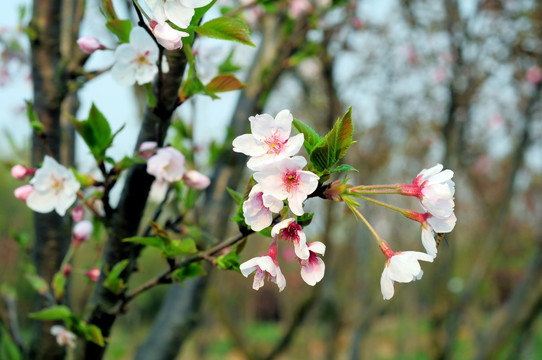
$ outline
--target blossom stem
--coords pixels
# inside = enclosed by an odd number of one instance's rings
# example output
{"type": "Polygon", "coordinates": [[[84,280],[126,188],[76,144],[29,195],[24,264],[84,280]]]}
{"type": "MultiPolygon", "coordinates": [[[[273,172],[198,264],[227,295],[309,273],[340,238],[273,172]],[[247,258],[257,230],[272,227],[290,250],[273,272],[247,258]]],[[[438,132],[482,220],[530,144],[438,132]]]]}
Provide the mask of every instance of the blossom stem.
{"type": "Polygon", "coordinates": [[[354,207],[350,207],[350,208],[365,224],[371,232],[376,239],[378,244],[382,247],[383,242],[384,243],[383,239],[379,236],[375,230],[365,217],[360,213],[358,209],[354,207]]]}
{"type": "Polygon", "coordinates": [[[355,196],[359,198],[376,204],[392,210],[396,211],[400,213],[406,217],[409,217],[410,210],[409,210],[392,205],[378,200],[361,195],[357,195],[355,196]]]}

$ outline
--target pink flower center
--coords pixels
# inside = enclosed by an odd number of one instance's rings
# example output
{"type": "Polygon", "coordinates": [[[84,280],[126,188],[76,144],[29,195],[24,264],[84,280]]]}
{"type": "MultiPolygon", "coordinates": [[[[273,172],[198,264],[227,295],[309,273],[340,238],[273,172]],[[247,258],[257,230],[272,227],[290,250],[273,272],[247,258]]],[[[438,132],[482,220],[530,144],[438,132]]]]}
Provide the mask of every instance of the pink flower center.
{"type": "Polygon", "coordinates": [[[284,146],[287,141],[287,140],[284,141],[280,139],[280,137],[275,134],[274,135],[267,137],[264,141],[267,146],[268,146],[268,150],[267,153],[269,154],[273,154],[277,155],[281,153],[284,146]]]}
{"type": "Polygon", "coordinates": [[[283,179],[283,184],[286,189],[287,192],[291,192],[292,190],[297,188],[300,182],[300,180],[296,170],[288,170],[283,174],[282,181],[283,179]]]}
{"type": "Polygon", "coordinates": [[[148,65],[150,64],[147,58],[150,52],[148,51],[144,52],[146,53],[140,54],[139,54],[135,61],[138,65],[148,65]]]}
{"type": "Polygon", "coordinates": [[[291,222],[286,228],[281,231],[280,236],[282,240],[295,242],[293,241],[299,241],[299,237],[298,232],[302,230],[301,226],[294,222],[291,222]]]}

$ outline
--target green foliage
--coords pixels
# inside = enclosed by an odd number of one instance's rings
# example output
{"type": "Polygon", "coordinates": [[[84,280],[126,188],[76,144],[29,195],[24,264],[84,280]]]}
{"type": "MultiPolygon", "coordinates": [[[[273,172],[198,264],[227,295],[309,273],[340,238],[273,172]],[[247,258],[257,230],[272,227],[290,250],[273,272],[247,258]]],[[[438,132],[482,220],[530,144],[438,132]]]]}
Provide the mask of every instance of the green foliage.
{"type": "Polygon", "coordinates": [[[201,263],[193,262],[187,265],[180,268],[172,273],[172,279],[181,283],[186,279],[201,276],[206,274],[201,263]]]}
{"type": "Polygon", "coordinates": [[[239,42],[243,44],[255,47],[249,37],[250,31],[246,23],[242,20],[238,18],[221,17],[209,21],[201,25],[195,27],[195,31],[200,35],[212,38],[233,41],[239,42]]]}
{"type": "Polygon", "coordinates": [[[89,148],[98,163],[105,161],[105,154],[107,149],[111,144],[115,136],[121,131],[124,126],[119,129],[116,133],[112,134],[111,129],[107,120],[94,104],[92,104],[87,120],[80,120],[72,119],[72,121],[76,130],[81,136],[89,148]]]}
{"type": "Polygon", "coordinates": [[[127,242],[132,242],[159,249],[161,251],[161,255],[166,258],[171,259],[178,255],[189,255],[197,253],[198,250],[194,239],[188,238],[172,240],[167,236],[161,235],[163,236],[151,237],[137,237],[127,238],[122,241],[127,242]]]}
{"type": "Polygon", "coordinates": [[[304,147],[309,155],[311,154],[313,150],[322,140],[322,139],[318,133],[308,125],[303,122],[299,120],[294,118],[293,123],[294,128],[300,133],[304,133],[304,147]]]}
{"type": "Polygon", "coordinates": [[[226,74],[233,73],[241,69],[241,67],[233,63],[233,59],[234,51],[232,48],[232,50],[224,61],[219,65],[218,70],[219,74],[226,74]]]}
{"type": "Polygon", "coordinates": [[[44,125],[40,122],[36,112],[35,111],[33,107],[33,103],[29,100],[25,100],[26,106],[26,114],[28,119],[30,123],[31,128],[38,134],[42,134],[43,133],[45,129],[44,125]]]}
{"type": "Polygon", "coordinates": [[[102,347],[106,344],[104,344],[104,339],[100,328],[95,325],[91,324],[89,325],[85,325],[82,332],[87,340],[92,342],[102,347]]]}
{"type": "Polygon", "coordinates": [[[121,293],[126,287],[124,280],[120,276],[121,274],[128,265],[130,261],[127,259],[121,261],[114,265],[110,272],[108,273],[103,285],[105,287],[114,293],[117,294],[121,293]]]}
{"type": "Polygon", "coordinates": [[[66,284],[66,278],[61,271],[56,273],[55,274],[52,281],[52,286],[54,295],[56,299],[61,299],[64,295],[65,288],[66,284]]]}
{"type": "Polygon", "coordinates": [[[310,225],[310,224],[312,221],[314,214],[315,213],[305,213],[301,216],[298,216],[296,221],[300,226],[304,227],[310,225]]]}
{"type": "Polygon", "coordinates": [[[232,270],[239,271],[240,261],[240,254],[236,253],[236,251],[231,251],[226,254],[222,255],[216,258],[217,262],[216,264],[218,269],[225,270],[232,270]]]}
{"type": "Polygon", "coordinates": [[[352,143],[353,126],[351,116],[351,106],[342,118],[338,119],[331,131],[319,142],[310,154],[310,160],[317,170],[323,172],[332,168],[345,155],[346,151],[352,143]]]}
{"type": "Polygon", "coordinates": [[[29,317],[33,319],[45,321],[62,320],[66,320],[72,315],[71,311],[67,306],[63,305],[56,306],[50,307],[37,312],[29,313],[29,317]]]}
{"type": "Polygon", "coordinates": [[[130,33],[132,28],[132,24],[130,20],[111,19],[106,22],[106,27],[119,38],[120,43],[128,43],[129,41],[130,33]]]}
{"type": "Polygon", "coordinates": [[[4,326],[0,324],[0,359],[13,360],[22,360],[22,355],[19,349],[13,341],[8,331],[4,327],[4,326]]]}
{"type": "Polygon", "coordinates": [[[34,290],[38,292],[38,293],[42,295],[46,294],[49,290],[49,286],[45,280],[36,274],[34,273],[28,272],[25,276],[28,281],[34,290]]]}
{"type": "Polygon", "coordinates": [[[10,235],[12,238],[18,245],[21,249],[25,251],[29,249],[30,241],[30,236],[27,234],[29,233],[19,232],[15,230],[10,230],[10,235]]]}
{"type": "Polygon", "coordinates": [[[357,169],[350,165],[346,164],[341,164],[334,169],[330,171],[330,173],[345,172],[353,171],[355,172],[359,172],[357,169]]]}

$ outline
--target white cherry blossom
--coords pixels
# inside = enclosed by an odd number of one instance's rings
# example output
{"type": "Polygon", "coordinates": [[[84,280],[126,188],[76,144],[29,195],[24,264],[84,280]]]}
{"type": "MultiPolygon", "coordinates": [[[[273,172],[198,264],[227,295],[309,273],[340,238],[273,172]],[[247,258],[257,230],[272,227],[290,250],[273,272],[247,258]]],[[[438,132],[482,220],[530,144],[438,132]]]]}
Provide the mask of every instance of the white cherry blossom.
{"type": "Polygon", "coordinates": [[[433,262],[433,257],[430,255],[425,253],[413,251],[407,251],[403,252],[397,252],[392,254],[387,261],[381,277],[381,290],[384,300],[388,300],[392,298],[394,294],[394,287],[393,285],[395,281],[405,283],[421,279],[423,272],[419,263],[420,260],[429,262],[433,262]]]}
{"type": "Polygon", "coordinates": [[[272,213],[278,213],[283,207],[283,201],[277,199],[271,195],[266,195],[263,193],[259,184],[255,184],[251,190],[248,198],[243,204],[243,215],[247,224],[255,231],[260,231],[271,225],[273,217],[272,218],[272,213]]]}
{"type": "Polygon", "coordinates": [[[197,190],[203,190],[209,186],[211,181],[210,180],[207,176],[195,170],[188,170],[183,176],[183,180],[187,186],[188,186],[197,190]]]}
{"type": "Polygon", "coordinates": [[[55,210],[61,217],[65,214],[68,208],[76,201],[77,193],[80,188],[80,183],[76,180],[72,171],[59,163],[49,156],[45,156],[42,167],[37,170],[34,176],[29,182],[33,186],[33,190],[26,199],[26,203],[29,208],[39,213],[47,213],[55,210]]]}
{"type": "Polygon", "coordinates": [[[310,254],[307,246],[305,233],[302,231],[302,227],[298,224],[297,224],[293,218],[289,218],[284,220],[277,224],[273,227],[271,232],[271,236],[278,237],[283,240],[287,241],[291,241],[294,245],[294,250],[296,255],[299,259],[304,260],[308,259],[310,254]]]}
{"type": "Polygon", "coordinates": [[[275,161],[295,155],[300,149],[303,144],[304,138],[303,133],[290,137],[293,117],[289,110],[286,109],[279,112],[275,118],[268,114],[263,114],[249,117],[251,125],[251,134],[243,134],[234,139],[233,144],[233,151],[242,153],[251,157],[247,164],[248,168],[255,170],[260,170],[266,165],[275,161]]]}
{"type": "Polygon", "coordinates": [[[164,23],[169,20],[179,27],[185,29],[189,26],[192,19],[195,13],[195,8],[199,8],[208,5],[212,0],[145,0],[152,13],[153,18],[160,23],[164,23]]]}
{"type": "Polygon", "coordinates": [[[168,182],[174,182],[182,179],[185,172],[185,158],[183,154],[175,148],[169,146],[167,147],[158,149],[155,155],[149,158],[147,165],[147,172],[151,175],[155,176],[157,180],[162,180],[168,182]]]}
{"type": "Polygon", "coordinates": [[[51,327],[50,332],[52,335],[56,337],[57,344],[62,346],[67,345],[72,348],[75,348],[75,342],[77,338],[77,336],[73,333],[68,330],[64,327],[59,325],[55,325],[51,327]]]}
{"type": "Polygon", "coordinates": [[[241,264],[240,267],[241,273],[246,277],[256,270],[253,283],[253,289],[257,290],[263,286],[265,277],[267,276],[269,280],[277,284],[280,292],[286,287],[286,281],[276,261],[270,255],[264,255],[266,256],[255,257],[241,264]]]}
{"type": "Polygon", "coordinates": [[[442,164],[438,164],[431,168],[422,170],[414,180],[412,184],[418,188],[418,196],[422,206],[434,216],[444,219],[450,217],[454,210],[454,203],[455,183],[451,180],[453,176],[453,171],[448,169],[444,170],[442,164]]]}
{"type": "Polygon", "coordinates": [[[324,255],[326,247],[323,243],[317,241],[307,244],[308,249],[310,254],[308,258],[303,260],[300,259],[301,271],[301,276],[304,281],[309,285],[313,286],[317,283],[323,278],[325,271],[325,265],[322,259],[317,255],[324,255]]]}
{"type": "Polygon", "coordinates": [[[422,243],[427,253],[428,254],[436,258],[437,252],[437,248],[435,238],[435,233],[448,233],[452,231],[454,227],[457,220],[455,215],[452,213],[449,217],[445,219],[441,219],[427,214],[427,220],[423,223],[421,227],[422,231],[421,235],[422,243]]]}
{"type": "Polygon", "coordinates": [[[129,86],[137,82],[140,85],[151,82],[158,72],[157,62],[159,57],[159,52],[158,47],[149,34],[142,27],[134,27],[130,34],[130,42],[119,45],[115,51],[115,57],[116,61],[111,70],[112,77],[121,85],[129,86]]]}
{"type": "Polygon", "coordinates": [[[291,210],[295,215],[299,216],[303,215],[303,202],[306,200],[307,196],[315,191],[318,185],[319,176],[309,171],[302,170],[306,163],[306,159],[300,156],[296,156],[292,158],[286,158],[270,164],[260,171],[255,173],[253,177],[261,186],[263,193],[271,195],[280,200],[288,199],[289,206],[291,210]]]}

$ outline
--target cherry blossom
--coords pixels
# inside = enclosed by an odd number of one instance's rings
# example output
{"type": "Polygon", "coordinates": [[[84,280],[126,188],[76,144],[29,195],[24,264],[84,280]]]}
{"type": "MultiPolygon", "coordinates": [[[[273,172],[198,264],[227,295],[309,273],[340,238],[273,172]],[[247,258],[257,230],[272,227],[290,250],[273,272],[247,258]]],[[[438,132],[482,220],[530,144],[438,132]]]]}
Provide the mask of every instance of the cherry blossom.
{"type": "Polygon", "coordinates": [[[412,185],[404,185],[401,189],[401,193],[405,195],[415,196],[419,198],[422,206],[433,216],[443,219],[449,218],[452,214],[454,210],[454,202],[453,198],[455,191],[455,183],[451,180],[454,172],[448,169],[443,171],[443,167],[440,163],[431,168],[422,170],[413,181],[412,185]]]}
{"type": "Polygon", "coordinates": [[[51,327],[50,332],[52,335],[56,337],[57,344],[62,346],[67,345],[70,347],[75,348],[75,342],[77,338],[77,336],[73,333],[68,330],[64,327],[59,325],[55,325],[51,327]]]}
{"type": "Polygon", "coordinates": [[[162,23],[158,23],[154,21],[151,24],[151,28],[154,35],[158,43],[162,45],[165,48],[169,50],[181,49],[183,45],[182,40],[183,37],[187,37],[190,35],[188,33],[174,29],[166,22],[162,23]]]}
{"type": "Polygon", "coordinates": [[[294,244],[294,248],[296,255],[299,259],[304,260],[308,259],[310,254],[307,246],[305,233],[302,231],[302,227],[298,224],[297,224],[293,218],[289,218],[284,220],[277,224],[273,227],[271,232],[271,236],[279,238],[286,241],[290,241],[294,244]]]}
{"type": "Polygon", "coordinates": [[[247,224],[255,231],[260,231],[271,225],[273,218],[271,213],[278,213],[283,207],[283,201],[277,199],[271,195],[267,195],[263,193],[259,184],[255,184],[250,191],[248,199],[243,204],[243,215],[247,224]]]}
{"type": "Polygon", "coordinates": [[[71,214],[73,221],[77,223],[78,222],[82,221],[84,217],[84,209],[82,205],[80,204],[79,204],[72,210],[71,214]]]}
{"type": "Polygon", "coordinates": [[[295,215],[299,216],[303,215],[303,203],[307,196],[316,190],[319,177],[313,173],[302,169],[306,164],[306,159],[300,156],[296,156],[292,158],[285,158],[269,165],[265,168],[253,175],[254,178],[261,186],[263,193],[271,195],[280,200],[288,199],[288,203],[291,210],[295,215]]]}
{"type": "Polygon", "coordinates": [[[253,258],[241,264],[240,267],[241,273],[246,277],[255,271],[256,271],[253,283],[253,289],[257,290],[263,286],[265,277],[266,277],[277,285],[280,292],[286,287],[286,280],[282,273],[278,264],[275,259],[276,255],[276,245],[270,247],[274,247],[274,251],[270,251],[269,255],[262,256],[253,258]]]}
{"type": "Polygon", "coordinates": [[[14,196],[18,199],[24,202],[26,202],[30,194],[34,191],[34,187],[31,185],[27,184],[16,188],[14,191],[14,196]]]}
{"type": "Polygon", "coordinates": [[[428,212],[422,214],[414,211],[410,211],[405,215],[411,219],[417,221],[421,224],[421,237],[422,243],[428,254],[434,257],[437,255],[437,247],[435,239],[435,233],[448,233],[452,231],[455,226],[457,220],[455,214],[452,213],[448,218],[439,218],[434,216],[428,212]]]}
{"type": "Polygon", "coordinates": [[[140,85],[151,82],[158,71],[157,63],[159,55],[158,47],[154,41],[145,30],[140,27],[135,27],[130,34],[130,42],[119,45],[115,51],[115,57],[116,61],[111,70],[112,77],[121,85],[129,86],[137,82],[140,85]]]}
{"type": "Polygon", "coordinates": [[[423,272],[418,261],[423,260],[421,261],[433,262],[433,257],[430,255],[425,253],[413,251],[399,252],[395,252],[390,251],[385,253],[388,258],[381,277],[381,290],[384,300],[388,300],[392,298],[394,294],[394,287],[393,285],[395,281],[405,283],[421,279],[423,272]]]}
{"type": "Polygon", "coordinates": [[[100,269],[96,268],[93,268],[85,272],[85,275],[93,282],[97,282],[100,276],[100,269]]]}
{"type": "Polygon", "coordinates": [[[47,213],[55,210],[60,216],[64,215],[69,207],[76,201],[77,195],[80,185],[71,170],[65,167],[49,156],[45,156],[42,167],[38,169],[30,182],[33,186],[33,190],[28,196],[26,203],[28,207],[34,211],[41,213],[47,213]]]}
{"type": "Polygon", "coordinates": [[[275,161],[295,155],[300,149],[303,144],[304,138],[303,134],[299,134],[290,138],[291,129],[293,117],[289,110],[286,109],[279,112],[275,118],[268,114],[263,114],[249,117],[251,125],[251,134],[243,134],[234,139],[233,144],[233,151],[242,153],[251,157],[247,164],[248,168],[255,170],[261,169],[266,165],[275,161]]]}
{"type": "Polygon", "coordinates": [[[201,173],[195,170],[190,170],[183,175],[183,180],[186,185],[197,190],[203,190],[209,186],[210,184],[210,180],[208,177],[201,173]]]}
{"type": "Polygon", "coordinates": [[[75,225],[72,231],[72,236],[74,245],[77,246],[89,239],[91,235],[93,230],[93,226],[91,221],[86,220],[82,220],[75,225]]]}
{"type": "Polygon", "coordinates": [[[195,12],[194,8],[199,8],[208,5],[212,0],[145,0],[152,13],[153,18],[159,23],[164,23],[169,20],[179,27],[184,29],[188,27],[195,12]]]}
{"type": "Polygon", "coordinates": [[[155,155],[149,158],[147,165],[147,172],[151,175],[155,176],[157,180],[163,180],[169,182],[177,181],[182,179],[185,172],[185,158],[183,154],[175,148],[169,146],[164,148],[158,149],[155,155]]]}
{"type": "Polygon", "coordinates": [[[100,43],[99,40],[94,37],[90,36],[83,36],[77,40],[77,43],[80,49],[87,54],[91,54],[95,52],[97,50],[101,50],[105,49],[105,46],[100,43]]]}
{"type": "Polygon", "coordinates": [[[307,245],[310,254],[308,258],[303,260],[301,259],[299,260],[301,267],[301,276],[304,281],[309,285],[313,286],[323,278],[325,271],[325,265],[322,259],[316,255],[324,255],[326,247],[323,243],[317,241],[307,244],[307,245]]]}

